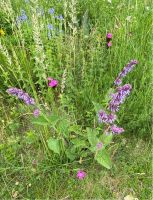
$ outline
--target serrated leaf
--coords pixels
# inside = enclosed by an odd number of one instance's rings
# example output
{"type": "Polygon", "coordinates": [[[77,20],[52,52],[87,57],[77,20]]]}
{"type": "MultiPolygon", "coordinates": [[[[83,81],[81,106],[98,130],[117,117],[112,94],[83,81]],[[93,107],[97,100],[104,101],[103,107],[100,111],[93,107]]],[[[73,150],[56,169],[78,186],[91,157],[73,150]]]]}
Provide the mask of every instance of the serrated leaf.
{"type": "Polygon", "coordinates": [[[48,144],[49,149],[53,151],[55,153],[59,154],[60,156],[60,143],[59,139],[50,138],[47,142],[48,144]]]}
{"type": "Polygon", "coordinates": [[[105,149],[101,149],[103,150],[98,151],[96,157],[95,155],[95,160],[101,165],[107,168],[108,169],[110,169],[112,165],[109,155],[105,149]]]}

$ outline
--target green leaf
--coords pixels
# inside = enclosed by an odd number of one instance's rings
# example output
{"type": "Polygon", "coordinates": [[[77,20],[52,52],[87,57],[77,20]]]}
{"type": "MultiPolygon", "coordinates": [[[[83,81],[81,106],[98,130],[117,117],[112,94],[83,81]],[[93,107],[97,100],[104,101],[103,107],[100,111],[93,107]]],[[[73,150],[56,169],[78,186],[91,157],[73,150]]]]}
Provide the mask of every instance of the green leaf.
{"type": "Polygon", "coordinates": [[[81,126],[77,125],[72,125],[69,127],[69,131],[72,132],[76,133],[76,134],[84,136],[84,134],[82,132],[81,126]]]}
{"type": "Polygon", "coordinates": [[[69,135],[69,122],[67,120],[63,120],[58,123],[58,128],[57,126],[58,131],[66,137],[70,136],[69,135]]]}
{"type": "Polygon", "coordinates": [[[103,141],[104,145],[107,145],[111,143],[113,136],[111,132],[109,135],[104,135],[104,137],[103,141]]]}
{"type": "Polygon", "coordinates": [[[75,160],[76,156],[77,157],[76,149],[73,147],[70,148],[70,146],[67,150],[66,148],[66,153],[65,151],[67,158],[68,158],[72,161],[75,160]]]}
{"type": "Polygon", "coordinates": [[[76,138],[71,140],[75,147],[75,148],[82,147],[82,148],[85,147],[86,149],[87,145],[87,142],[86,141],[79,138],[76,138]]]}
{"type": "Polygon", "coordinates": [[[32,119],[32,123],[34,124],[41,125],[49,125],[49,122],[47,117],[43,115],[42,115],[37,118],[32,119]]]}
{"type": "Polygon", "coordinates": [[[47,142],[48,142],[48,146],[50,150],[54,151],[54,153],[60,154],[60,143],[59,139],[50,138],[47,142]]]}
{"type": "Polygon", "coordinates": [[[94,102],[92,102],[94,106],[95,112],[98,113],[98,111],[102,109],[103,106],[101,104],[94,102]]]}
{"type": "Polygon", "coordinates": [[[53,114],[50,116],[49,117],[49,121],[51,126],[55,126],[60,119],[61,118],[57,115],[53,114]]]}
{"type": "Polygon", "coordinates": [[[98,144],[99,140],[96,135],[99,133],[94,129],[88,128],[87,129],[87,136],[88,140],[91,145],[91,147],[92,151],[96,150],[96,145],[98,144]]]}
{"type": "Polygon", "coordinates": [[[103,166],[107,168],[108,169],[110,169],[112,165],[109,155],[106,150],[107,149],[103,149],[99,151],[98,151],[96,156],[95,157],[95,161],[96,159],[98,163],[103,166]]]}

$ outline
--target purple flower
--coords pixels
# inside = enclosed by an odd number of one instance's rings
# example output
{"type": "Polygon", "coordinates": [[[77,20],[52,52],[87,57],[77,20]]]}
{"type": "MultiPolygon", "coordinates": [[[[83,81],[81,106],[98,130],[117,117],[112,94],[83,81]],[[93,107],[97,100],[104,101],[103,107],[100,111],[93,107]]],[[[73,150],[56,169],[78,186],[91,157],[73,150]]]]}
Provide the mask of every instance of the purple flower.
{"type": "Polygon", "coordinates": [[[54,88],[58,85],[58,81],[49,77],[48,79],[49,81],[48,86],[54,88]]]}
{"type": "Polygon", "coordinates": [[[115,114],[112,113],[108,115],[107,113],[106,115],[106,112],[102,110],[100,110],[98,114],[98,119],[99,123],[103,123],[101,122],[108,123],[109,124],[110,122],[110,124],[114,122],[116,119],[117,118],[115,114]]]}
{"type": "Polygon", "coordinates": [[[112,123],[117,119],[117,116],[113,113],[112,113],[108,115],[107,122],[111,124],[112,123]]]}
{"type": "Polygon", "coordinates": [[[116,126],[117,125],[112,125],[111,128],[112,133],[115,134],[120,134],[124,132],[124,129],[116,126]]]}
{"type": "Polygon", "coordinates": [[[53,30],[53,25],[52,24],[48,24],[48,28],[49,30],[53,30]]]}
{"type": "Polygon", "coordinates": [[[97,149],[100,150],[102,148],[103,144],[104,143],[100,142],[97,144],[97,149]]]}
{"type": "Polygon", "coordinates": [[[115,85],[120,85],[122,82],[122,80],[118,78],[114,81],[115,85]]]}
{"type": "Polygon", "coordinates": [[[112,46],[112,42],[111,44],[110,40],[107,44],[107,46],[108,48],[112,46]]]}
{"type": "Polygon", "coordinates": [[[64,20],[64,18],[61,14],[60,16],[59,14],[58,19],[63,20],[64,20]]]}
{"type": "Polygon", "coordinates": [[[135,65],[139,63],[138,62],[137,60],[131,60],[130,63],[127,64],[119,74],[117,78],[114,83],[116,84],[114,85],[120,85],[122,83],[121,78],[125,77],[130,71],[132,71],[135,65]]]}
{"type": "Polygon", "coordinates": [[[36,119],[39,115],[40,114],[40,110],[39,109],[35,109],[33,113],[34,117],[36,117],[36,119]]]}
{"type": "Polygon", "coordinates": [[[24,101],[25,104],[30,105],[34,105],[35,103],[34,99],[30,97],[28,93],[26,93],[22,90],[17,88],[9,88],[8,90],[7,88],[7,93],[11,94],[11,95],[15,96],[24,101]]]}
{"type": "Polygon", "coordinates": [[[54,8],[50,8],[48,12],[50,13],[48,14],[52,14],[50,15],[54,14],[55,10],[54,8]]]}
{"type": "Polygon", "coordinates": [[[111,112],[117,112],[119,111],[119,107],[121,103],[122,104],[127,96],[129,95],[132,88],[133,87],[129,84],[125,84],[124,86],[120,87],[117,88],[117,92],[113,94],[112,95],[112,99],[109,104],[109,108],[111,112]]]}
{"type": "Polygon", "coordinates": [[[77,174],[77,178],[80,180],[83,180],[85,178],[86,174],[83,170],[78,170],[77,174]]]}
{"type": "Polygon", "coordinates": [[[107,33],[106,38],[108,39],[112,39],[112,33],[107,33]]]}
{"type": "Polygon", "coordinates": [[[101,110],[100,110],[98,114],[98,119],[99,123],[103,123],[101,122],[107,123],[108,117],[105,111],[101,110]]]}

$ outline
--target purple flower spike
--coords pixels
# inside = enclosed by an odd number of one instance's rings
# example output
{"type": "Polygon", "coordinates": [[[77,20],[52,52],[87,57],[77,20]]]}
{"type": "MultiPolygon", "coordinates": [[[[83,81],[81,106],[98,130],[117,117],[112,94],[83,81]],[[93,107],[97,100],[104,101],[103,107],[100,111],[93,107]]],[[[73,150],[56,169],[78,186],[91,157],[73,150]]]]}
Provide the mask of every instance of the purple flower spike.
{"type": "Polygon", "coordinates": [[[77,173],[77,177],[79,180],[83,180],[85,178],[86,174],[83,170],[79,170],[77,173]]]}
{"type": "Polygon", "coordinates": [[[114,112],[118,112],[119,111],[119,107],[121,103],[122,104],[127,96],[129,95],[132,88],[133,87],[129,84],[124,84],[126,85],[117,88],[117,92],[113,94],[112,95],[112,99],[109,104],[109,110],[114,113],[114,112]]]}
{"type": "Polygon", "coordinates": [[[28,93],[26,93],[22,90],[17,88],[9,88],[8,90],[7,88],[7,93],[11,94],[11,95],[15,96],[24,101],[25,104],[30,105],[34,105],[35,103],[34,99],[30,97],[28,93]]]}
{"type": "Polygon", "coordinates": [[[98,114],[98,119],[99,123],[103,123],[101,122],[107,123],[108,117],[105,111],[101,110],[100,110],[98,114]]]}
{"type": "Polygon", "coordinates": [[[116,126],[117,125],[112,125],[111,128],[112,133],[115,134],[120,134],[124,132],[124,129],[116,126]]]}
{"type": "Polygon", "coordinates": [[[123,82],[118,80],[120,80],[120,79],[124,77],[131,71],[132,71],[135,65],[139,63],[138,62],[137,60],[131,60],[130,63],[127,64],[119,74],[117,78],[114,83],[116,84],[114,85],[119,85],[123,82]]]}
{"type": "Polygon", "coordinates": [[[108,120],[107,118],[108,123],[112,124],[117,118],[118,117],[114,114],[112,113],[108,115],[108,120]]]}
{"type": "Polygon", "coordinates": [[[118,78],[114,81],[114,84],[118,86],[119,85],[122,83],[122,80],[118,78]]]}

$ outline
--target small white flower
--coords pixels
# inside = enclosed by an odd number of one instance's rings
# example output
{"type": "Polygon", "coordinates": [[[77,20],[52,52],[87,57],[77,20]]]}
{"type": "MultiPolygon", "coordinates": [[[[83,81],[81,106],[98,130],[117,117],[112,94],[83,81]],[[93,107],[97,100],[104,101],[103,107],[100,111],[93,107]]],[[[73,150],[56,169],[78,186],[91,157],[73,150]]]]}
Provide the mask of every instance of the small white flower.
{"type": "Polygon", "coordinates": [[[110,3],[112,3],[112,1],[110,0],[106,0],[110,3]]]}

